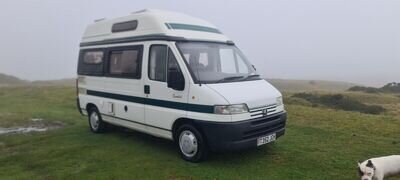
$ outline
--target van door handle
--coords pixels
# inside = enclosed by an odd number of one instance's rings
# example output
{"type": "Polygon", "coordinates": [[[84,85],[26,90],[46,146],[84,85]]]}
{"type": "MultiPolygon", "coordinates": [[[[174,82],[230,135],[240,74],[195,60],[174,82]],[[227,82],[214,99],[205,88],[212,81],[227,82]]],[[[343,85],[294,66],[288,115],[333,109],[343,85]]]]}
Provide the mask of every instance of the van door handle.
{"type": "Polygon", "coordinates": [[[144,93],[146,94],[150,94],[150,86],[148,85],[144,85],[144,93]]]}

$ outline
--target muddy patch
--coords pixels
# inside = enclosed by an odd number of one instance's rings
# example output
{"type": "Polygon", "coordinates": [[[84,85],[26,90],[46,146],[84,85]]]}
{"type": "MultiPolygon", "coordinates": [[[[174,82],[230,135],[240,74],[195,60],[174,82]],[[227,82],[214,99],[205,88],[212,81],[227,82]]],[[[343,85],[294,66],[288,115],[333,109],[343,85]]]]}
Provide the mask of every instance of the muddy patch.
{"type": "Polygon", "coordinates": [[[52,130],[60,129],[60,128],[64,127],[64,123],[58,121],[46,122],[43,119],[39,118],[33,118],[32,120],[31,118],[31,123],[28,125],[20,127],[12,127],[6,128],[0,127],[0,135],[1,135],[22,134],[36,132],[44,132],[52,130]]]}

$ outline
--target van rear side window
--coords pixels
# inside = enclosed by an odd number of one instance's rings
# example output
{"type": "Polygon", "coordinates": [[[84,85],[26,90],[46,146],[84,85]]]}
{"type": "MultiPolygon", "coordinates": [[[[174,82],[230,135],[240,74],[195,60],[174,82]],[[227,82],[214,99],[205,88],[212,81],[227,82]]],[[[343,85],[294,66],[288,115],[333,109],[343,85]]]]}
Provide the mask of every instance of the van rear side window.
{"type": "Polygon", "coordinates": [[[111,51],[109,58],[109,65],[108,67],[109,71],[108,71],[110,76],[114,76],[139,79],[140,78],[141,70],[141,57],[140,55],[141,53],[139,49],[132,49],[130,50],[121,50],[111,51]]]}
{"type": "Polygon", "coordinates": [[[81,75],[103,76],[103,66],[104,54],[105,54],[103,49],[92,49],[88,50],[83,50],[80,52],[80,56],[78,64],[78,74],[81,75]]]}
{"type": "Polygon", "coordinates": [[[103,58],[104,54],[102,51],[88,51],[90,52],[85,52],[84,55],[84,63],[89,64],[101,64],[103,62],[103,58]]]}

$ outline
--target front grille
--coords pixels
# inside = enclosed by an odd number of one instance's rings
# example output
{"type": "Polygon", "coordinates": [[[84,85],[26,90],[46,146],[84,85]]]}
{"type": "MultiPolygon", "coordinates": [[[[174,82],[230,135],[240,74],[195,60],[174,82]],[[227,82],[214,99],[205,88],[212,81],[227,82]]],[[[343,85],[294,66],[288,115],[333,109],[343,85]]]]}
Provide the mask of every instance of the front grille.
{"type": "Polygon", "coordinates": [[[279,115],[275,115],[277,116],[273,116],[268,118],[263,118],[259,120],[253,121],[252,120],[251,125],[258,125],[266,123],[280,119],[281,116],[279,115]]]}
{"type": "Polygon", "coordinates": [[[275,104],[271,105],[257,108],[254,108],[250,110],[250,114],[252,118],[258,118],[270,115],[277,113],[277,105],[275,104]]]}
{"type": "Polygon", "coordinates": [[[249,131],[244,132],[243,135],[243,139],[247,139],[257,137],[264,135],[266,135],[277,131],[284,128],[285,126],[285,122],[280,122],[272,126],[267,126],[259,128],[254,129],[249,131]]]}
{"type": "Polygon", "coordinates": [[[250,125],[248,130],[243,132],[242,137],[242,139],[247,139],[257,137],[268,134],[273,133],[282,129],[285,127],[285,121],[284,114],[280,113],[279,114],[273,115],[271,116],[258,118],[250,122],[250,125]]]}

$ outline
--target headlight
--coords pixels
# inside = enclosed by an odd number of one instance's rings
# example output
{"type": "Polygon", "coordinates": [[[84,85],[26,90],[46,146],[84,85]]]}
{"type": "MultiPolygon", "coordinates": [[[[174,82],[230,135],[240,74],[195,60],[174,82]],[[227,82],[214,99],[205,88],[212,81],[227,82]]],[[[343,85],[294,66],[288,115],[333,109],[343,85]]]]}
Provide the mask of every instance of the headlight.
{"type": "Polygon", "coordinates": [[[283,105],[283,100],[282,96],[280,97],[279,97],[276,99],[277,103],[276,102],[277,106],[279,106],[283,105]]]}
{"type": "Polygon", "coordinates": [[[248,112],[248,108],[246,104],[237,104],[235,105],[218,105],[214,107],[214,110],[215,114],[226,114],[224,115],[231,114],[237,114],[244,113],[248,112]]]}

